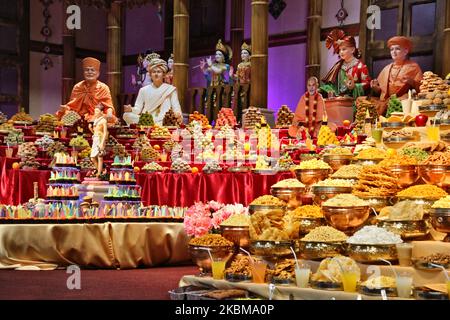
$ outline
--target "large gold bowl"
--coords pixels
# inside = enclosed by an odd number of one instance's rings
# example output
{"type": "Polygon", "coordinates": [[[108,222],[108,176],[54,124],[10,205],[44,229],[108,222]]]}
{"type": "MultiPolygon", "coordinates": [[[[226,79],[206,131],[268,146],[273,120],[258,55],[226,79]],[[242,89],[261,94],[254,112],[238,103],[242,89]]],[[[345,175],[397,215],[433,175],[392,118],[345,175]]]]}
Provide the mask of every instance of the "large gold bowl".
{"type": "Polygon", "coordinates": [[[241,247],[248,250],[250,238],[249,227],[250,226],[225,226],[221,225],[220,227],[222,236],[228,240],[234,243],[235,249],[235,250],[239,250],[240,246],[241,247]]]}
{"type": "Polygon", "coordinates": [[[289,240],[285,241],[276,241],[254,240],[250,240],[250,251],[253,255],[261,257],[264,259],[274,260],[275,261],[282,258],[286,258],[288,256],[292,256],[291,247],[295,248],[294,247],[292,241],[289,240]]]}
{"type": "Polygon", "coordinates": [[[430,211],[431,219],[431,223],[435,230],[439,232],[446,233],[447,233],[447,235],[444,241],[449,242],[450,242],[450,209],[448,208],[431,208],[430,211]]]}
{"type": "Polygon", "coordinates": [[[295,222],[299,222],[299,235],[302,236],[308,234],[309,232],[317,227],[326,225],[326,222],[324,218],[296,218],[295,222]]]}
{"type": "Polygon", "coordinates": [[[384,196],[360,196],[360,198],[366,201],[372,209],[373,209],[378,213],[385,207],[394,205],[394,200],[393,202],[394,197],[384,196]]]}
{"type": "Polygon", "coordinates": [[[326,179],[331,173],[331,169],[295,169],[295,173],[298,180],[299,180],[304,184],[308,186],[310,186],[318,182],[326,179]]]}
{"type": "Polygon", "coordinates": [[[334,172],[336,171],[343,166],[350,164],[353,158],[353,155],[341,155],[325,154],[323,157],[323,161],[329,164],[332,169],[334,172]]]}
{"type": "Polygon", "coordinates": [[[345,248],[343,242],[322,242],[306,241],[300,240],[296,242],[298,247],[298,251],[300,252],[300,256],[304,259],[311,260],[321,260],[330,257],[334,257],[345,253],[345,248]]]}
{"type": "Polygon", "coordinates": [[[314,203],[318,205],[319,207],[324,202],[333,197],[339,194],[346,193],[351,193],[352,191],[352,187],[347,187],[341,186],[343,187],[329,186],[313,186],[312,188],[312,192],[314,195],[313,199],[314,203]]]}
{"type": "Polygon", "coordinates": [[[370,244],[353,244],[347,243],[346,248],[346,255],[351,258],[358,262],[363,263],[370,263],[383,262],[379,259],[389,260],[387,261],[394,261],[398,260],[397,252],[395,244],[376,244],[378,245],[370,244]]]}
{"type": "Polygon", "coordinates": [[[400,221],[390,220],[378,220],[377,226],[385,229],[393,233],[397,234],[401,236],[403,240],[410,240],[426,236],[429,232],[429,226],[426,220],[404,220],[400,221]]]}
{"type": "Polygon", "coordinates": [[[348,233],[352,233],[361,226],[368,220],[370,212],[370,207],[368,206],[337,207],[323,206],[322,209],[325,218],[327,222],[335,228],[341,231],[348,233]]]}
{"type": "Polygon", "coordinates": [[[194,263],[198,266],[200,271],[200,275],[205,275],[211,273],[212,270],[210,254],[208,253],[208,249],[209,249],[213,258],[224,258],[228,257],[232,254],[233,250],[232,251],[233,246],[216,246],[210,247],[193,245],[189,245],[189,252],[194,263]]]}
{"type": "Polygon", "coordinates": [[[405,188],[410,186],[416,182],[419,178],[419,176],[417,166],[413,165],[393,165],[395,166],[390,166],[389,169],[397,178],[398,179],[397,183],[400,188],[405,188]]]}
{"type": "Polygon", "coordinates": [[[270,191],[271,191],[271,195],[280,199],[281,200],[285,201],[287,204],[287,208],[289,209],[293,209],[298,207],[302,205],[302,196],[305,192],[305,188],[303,187],[299,187],[295,188],[291,187],[284,187],[282,188],[272,187],[270,191]]]}
{"type": "Polygon", "coordinates": [[[249,207],[249,214],[251,215],[257,212],[269,213],[274,211],[278,213],[285,212],[286,208],[285,206],[271,205],[254,205],[250,204],[249,207]]]}
{"type": "Polygon", "coordinates": [[[450,164],[448,165],[422,165],[418,167],[418,171],[419,175],[427,184],[431,184],[436,185],[441,187],[445,185],[450,185],[450,164]]]}

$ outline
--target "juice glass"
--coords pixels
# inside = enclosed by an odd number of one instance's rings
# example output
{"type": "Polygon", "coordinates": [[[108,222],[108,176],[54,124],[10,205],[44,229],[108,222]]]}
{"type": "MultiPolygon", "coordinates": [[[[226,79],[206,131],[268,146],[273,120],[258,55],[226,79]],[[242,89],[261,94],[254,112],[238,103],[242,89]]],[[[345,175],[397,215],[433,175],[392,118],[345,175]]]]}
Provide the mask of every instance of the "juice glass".
{"type": "Polygon", "coordinates": [[[310,266],[306,264],[302,264],[298,266],[300,267],[296,267],[295,270],[296,281],[297,287],[304,288],[308,287],[309,280],[310,274],[310,266]]]}
{"type": "Polygon", "coordinates": [[[221,258],[214,258],[212,262],[211,261],[212,273],[213,279],[218,280],[220,280],[224,278],[224,273],[226,265],[226,263],[228,259],[228,257],[225,257],[221,258]]]}
{"type": "Polygon", "coordinates": [[[447,291],[449,299],[450,301],[450,280],[448,280],[447,283],[447,291]]]}
{"type": "Polygon", "coordinates": [[[251,267],[253,282],[256,283],[265,283],[265,275],[267,267],[267,263],[263,261],[258,260],[254,260],[250,265],[251,267]]]}
{"type": "Polygon", "coordinates": [[[341,274],[343,286],[345,292],[356,292],[356,288],[358,279],[358,274],[354,272],[345,272],[341,274]]]}
{"type": "Polygon", "coordinates": [[[412,264],[411,261],[412,254],[413,244],[409,243],[398,243],[400,244],[396,244],[397,253],[400,267],[401,266],[409,266],[412,264]]]}
{"type": "Polygon", "coordinates": [[[439,142],[440,138],[440,128],[437,126],[428,126],[426,129],[428,140],[432,141],[439,142]]]}
{"type": "Polygon", "coordinates": [[[372,128],[372,137],[376,142],[377,143],[381,143],[382,141],[382,139],[383,129],[378,128],[374,128],[373,130],[372,128]]]}
{"type": "Polygon", "coordinates": [[[413,282],[413,278],[411,273],[406,272],[399,274],[396,278],[396,284],[398,297],[405,298],[410,298],[412,289],[413,282]]]}
{"type": "Polygon", "coordinates": [[[5,151],[6,157],[8,158],[12,158],[14,149],[12,148],[7,148],[5,151]]]}

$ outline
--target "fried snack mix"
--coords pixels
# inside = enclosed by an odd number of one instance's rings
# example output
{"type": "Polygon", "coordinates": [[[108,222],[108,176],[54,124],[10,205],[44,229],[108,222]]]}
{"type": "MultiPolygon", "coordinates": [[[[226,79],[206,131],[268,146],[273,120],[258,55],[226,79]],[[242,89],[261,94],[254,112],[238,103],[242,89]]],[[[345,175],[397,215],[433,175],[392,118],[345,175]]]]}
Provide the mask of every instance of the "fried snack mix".
{"type": "Polygon", "coordinates": [[[225,270],[225,274],[242,275],[247,276],[251,276],[250,258],[247,256],[242,255],[238,255],[232,262],[230,266],[225,270]]]}
{"type": "Polygon", "coordinates": [[[397,165],[415,165],[418,163],[417,159],[406,155],[395,154],[388,157],[381,161],[378,165],[381,166],[385,167],[389,167],[397,165]]]}
{"type": "Polygon", "coordinates": [[[200,237],[194,238],[189,241],[189,245],[203,246],[207,247],[226,246],[233,246],[233,243],[225,238],[218,234],[207,234],[200,237]]]}
{"type": "Polygon", "coordinates": [[[424,184],[422,185],[418,185],[412,186],[408,188],[397,193],[398,198],[399,197],[414,198],[437,199],[444,197],[448,195],[444,190],[438,187],[433,185],[424,184]]]}
{"type": "Polygon", "coordinates": [[[420,164],[427,165],[450,165],[450,151],[446,151],[448,152],[437,152],[431,155],[420,164]]]}
{"type": "Polygon", "coordinates": [[[353,178],[357,178],[361,172],[363,168],[363,166],[354,164],[349,164],[351,165],[346,165],[340,168],[334,173],[332,174],[332,178],[348,179],[353,178]]]}
{"type": "Polygon", "coordinates": [[[283,216],[284,218],[284,210],[271,210],[269,211],[259,211],[254,213],[250,218],[250,226],[249,230],[251,239],[254,240],[276,241],[289,240],[289,235],[283,231],[284,227],[283,216]]]}
{"type": "Polygon", "coordinates": [[[342,276],[342,268],[346,272],[357,273],[357,281],[360,281],[361,276],[361,272],[359,267],[357,263],[352,259],[348,257],[342,256],[337,256],[332,258],[327,258],[322,261],[319,266],[316,273],[312,275],[311,279],[314,281],[341,283],[342,281],[341,274],[342,276]]]}
{"type": "Polygon", "coordinates": [[[295,269],[296,263],[294,259],[285,259],[285,260],[277,262],[275,265],[274,269],[268,269],[267,271],[268,275],[274,278],[282,280],[295,279],[295,269]]]}
{"type": "Polygon", "coordinates": [[[398,186],[397,184],[398,178],[386,168],[381,166],[365,166],[362,170],[359,176],[359,180],[357,185],[353,188],[353,194],[360,197],[387,196],[391,196],[395,195],[398,191],[398,186]]]}
{"type": "Polygon", "coordinates": [[[354,158],[359,159],[383,159],[386,157],[386,153],[384,150],[376,148],[371,147],[360,151],[356,157],[354,158]]]}
{"type": "Polygon", "coordinates": [[[440,199],[433,204],[432,208],[450,208],[450,196],[447,196],[440,199]]]}
{"type": "Polygon", "coordinates": [[[348,237],[342,232],[338,230],[328,226],[321,226],[314,229],[304,237],[301,239],[302,241],[317,242],[342,242],[346,241],[348,237]]]}
{"type": "Polygon", "coordinates": [[[221,226],[229,226],[242,227],[249,226],[250,224],[250,216],[245,214],[234,214],[227,219],[221,223],[221,226]]]}
{"type": "Polygon", "coordinates": [[[322,202],[322,206],[337,207],[354,207],[369,206],[368,202],[365,201],[352,194],[339,194],[329,199],[323,203],[322,202]]]}
{"type": "Polygon", "coordinates": [[[261,196],[255,199],[251,202],[251,205],[263,205],[282,206],[286,206],[286,202],[283,201],[273,196],[269,195],[263,195],[265,196],[261,196]]]}
{"type": "Polygon", "coordinates": [[[311,159],[312,160],[302,161],[298,167],[300,169],[331,169],[331,168],[328,163],[324,162],[323,160],[311,159]]]}
{"type": "Polygon", "coordinates": [[[273,185],[272,184],[272,188],[303,188],[306,186],[297,179],[284,179],[286,180],[282,180],[273,185]]]}

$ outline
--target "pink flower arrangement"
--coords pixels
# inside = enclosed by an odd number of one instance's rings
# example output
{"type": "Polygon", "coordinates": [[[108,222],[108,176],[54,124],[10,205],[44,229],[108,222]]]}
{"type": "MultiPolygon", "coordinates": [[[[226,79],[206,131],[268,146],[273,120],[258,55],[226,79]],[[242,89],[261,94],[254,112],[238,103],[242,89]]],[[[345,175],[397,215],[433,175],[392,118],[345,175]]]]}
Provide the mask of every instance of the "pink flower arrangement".
{"type": "Polygon", "coordinates": [[[227,205],[214,201],[211,201],[207,203],[197,202],[186,211],[184,219],[184,227],[187,234],[189,236],[199,237],[211,232],[215,231],[220,228],[220,224],[234,214],[248,214],[248,209],[241,204],[227,205]]]}

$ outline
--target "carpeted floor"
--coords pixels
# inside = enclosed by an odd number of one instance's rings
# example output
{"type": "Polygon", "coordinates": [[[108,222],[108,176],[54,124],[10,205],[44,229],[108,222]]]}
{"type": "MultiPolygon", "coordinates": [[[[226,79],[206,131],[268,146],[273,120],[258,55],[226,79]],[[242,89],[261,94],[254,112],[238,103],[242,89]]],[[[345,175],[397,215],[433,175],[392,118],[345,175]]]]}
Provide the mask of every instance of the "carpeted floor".
{"type": "Polygon", "coordinates": [[[194,266],[181,266],[177,267],[169,267],[123,270],[81,270],[81,290],[68,290],[67,281],[71,274],[66,273],[66,270],[42,271],[28,271],[0,270],[0,300],[21,299],[51,299],[72,299],[95,300],[111,299],[124,300],[164,300],[169,299],[168,291],[178,287],[179,281],[183,275],[198,273],[198,268],[194,266]]]}

